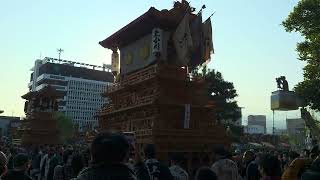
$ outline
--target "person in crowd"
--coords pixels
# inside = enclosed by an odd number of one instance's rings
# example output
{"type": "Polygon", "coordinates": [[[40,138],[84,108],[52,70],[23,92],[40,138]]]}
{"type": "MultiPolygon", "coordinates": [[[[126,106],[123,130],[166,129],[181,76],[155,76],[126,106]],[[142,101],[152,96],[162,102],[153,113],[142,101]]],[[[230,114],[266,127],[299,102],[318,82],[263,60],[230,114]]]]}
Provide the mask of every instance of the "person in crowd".
{"type": "Polygon", "coordinates": [[[248,151],[245,152],[243,158],[245,164],[246,170],[246,176],[245,176],[247,180],[258,180],[260,179],[260,175],[257,162],[255,160],[255,155],[253,151],[248,150],[248,151]]]}
{"type": "Polygon", "coordinates": [[[281,166],[282,172],[284,172],[288,165],[288,158],[286,153],[283,153],[282,156],[281,166]]]}
{"type": "Polygon", "coordinates": [[[125,161],[129,154],[129,144],[125,137],[121,134],[117,133],[106,132],[100,134],[96,136],[91,145],[91,156],[92,160],[91,165],[80,172],[78,176],[75,180],[103,180],[107,179],[118,180],[135,180],[136,178],[134,172],[125,165],[125,161]]]}
{"type": "Polygon", "coordinates": [[[0,180],[2,179],[2,175],[3,177],[7,172],[7,158],[5,154],[1,151],[0,152],[0,180]]]}
{"type": "Polygon", "coordinates": [[[71,166],[74,174],[73,174],[75,178],[78,175],[85,166],[84,167],[84,163],[81,155],[77,154],[74,154],[72,157],[71,166]]]}
{"type": "Polygon", "coordinates": [[[49,152],[45,155],[43,157],[40,163],[40,180],[53,180],[54,170],[54,169],[59,163],[59,161],[55,153],[55,148],[52,144],[51,146],[47,146],[48,150],[46,151],[49,152]]]}
{"type": "Polygon", "coordinates": [[[38,179],[40,175],[40,165],[41,157],[40,150],[38,146],[35,146],[31,155],[32,156],[30,176],[34,179],[38,179]]]}
{"type": "Polygon", "coordinates": [[[282,175],[281,179],[284,180],[299,180],[302,174],[309,165],[310,167],[311,162],[312,162],[310,158],[299,158],[299,154],[295,152],[291,151],[293,152],[289,152],[289,160],[288,167],[287,167],[282,175]]]}
{"type": "Polygon", "coordinates": [[[59,166],[60,165],[62,165],[63,164],[63,160],[64,148],[63,146],[58,146],[56,149],[55,157],[57,158],[59,166]]]}
{"type": "Polygon", "coordinates": [[[153,144],[147,144],[144,148],[144,153],[146,160],[143,162],[141,159],[141,152],[140,152],[138,147],[135,148],[136,152],[135,154],[136,158],[135,163],[136,161],[136,163],[134,168],[139,180],[174,180],[169,168],[163,164],[158,161],[155,157],[156,156],[156,152],[155,145],[153,144]]]}
{"type": "Polygon", "coordinates": [[[26,154],[20,153],[21,154],[17,154],[13,159],[13,164],[14,168],[7,173],[2,179],[5,180],[32,180],[32,178],[28,176],[26,172],[27,172],[31,165],[30,162],[29,158],[26,154]]]}
{"type": "Polygon", "coordinates": [[[46,176],[45,178],[46,172],[46,165],[49,158],[48,155],[49,151],[49,147],[50,146],[47,145],[43,146],[41,153],[42,152],[40,163],[40,174],[38,179],[41,180],[46,180],[46,176]]]}
{"type": "Polygon", "coordinates": [[[54,171],[53,180],[70,180],[71,178],[75,178],[71,165],[73,155],[73,151],[71,151],[67,150],[67,151],[63,153],[63,164],[65,165],[57,165],[54,169],[54,171]]]}
{"type": "Polygon", "coordinates": [[[195,176],[195,180],[219,180],[216,174],[213,170],[208,167],[202,167],[198,169],[195,176]]]}
{"type": "Polygon", "coordinates": [[[269,154],[267,154],[262,157],[259,165],[259,169],[262,176],[262,180],[280,180],[281,178],[281,177],[277,172],[279,171],[280,167],[280,163],[277,157],[273,155],[269,154]]]}
{"type": "Polygon", "coordinates": [[[84,164],[84,167],[88,167],[90,163],[90,152],[89,148],[83,148],[86,149],[82,151],[81,154],[82,160],[84,164]]]}
{"type": "Polygon", "coordinates": [[[300,156],[299,153],[298,153],[294,151],[290,151],[289,154],[289,164],[294,160],[300,156]]]}
{"type": "Polygon", "coordinates": [[[228,153],[223,146],[217,146],[214,150],[214,162],[211,168],[216,174],[219,180],[238,180],[240,177],[238,173],[237,165],[231,160],[227,158],[228,154],[228,153]]]}
{"type": "Polygon", "coordinates": [[[308,149],[303,149],[303,157],[306,158],[310,157],[310,150],[308,149]]]}
{"type": "Polygon", "coordinates": [[[175,153],[171,158],[171,167],[169,168],[171,173],[174,178],[174,180],[188,180],[189,178],[188,174],[182,167],[183,159],[184,159],[182,155],[179,153],[175,153]]]}
{"type": "Polygon", "coordinates": [[[311,153],[315,154],[319,153],[320,150],[319,147],[318,143],[316,139],[313,139],[312,142],[312,149],[310,150],[310,154],[313,154],[311,153]]]}
{"type": "Polygon", "coordinates": [[[302,174],[301,179],[302,180],[320,180],[320,158],[318,157],[312,164],[309,170],[308,170],[302,174]]]}
{"type": "Polygon", "coordinates": [[[13,159],[16,155],[17,153],[17,149],[15,147],[11,147],[10,150],[10,154],[8,156],[8,162],[7,166],[9,170],[13,169],[13,159]]]}

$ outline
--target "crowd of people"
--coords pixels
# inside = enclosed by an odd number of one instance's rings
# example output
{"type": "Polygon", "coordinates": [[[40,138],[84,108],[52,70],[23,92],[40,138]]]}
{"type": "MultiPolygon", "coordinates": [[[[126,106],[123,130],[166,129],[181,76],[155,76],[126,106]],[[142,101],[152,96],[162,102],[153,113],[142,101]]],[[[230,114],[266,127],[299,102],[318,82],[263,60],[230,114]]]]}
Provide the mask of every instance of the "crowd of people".
{"type": "Polygon", "coordinates": [[[212,148],[212,152],[213,156],[208,161],[207,165],[200,165],[194,169],[187,168],[185,162],[185,157],[180,153],[175,153],[170,156],[170,162],[165,163],[159,161],[156,157],[156,149],[154,144],[146,144],[140,152],[139,146],[133,147],[124,134],[107,132],[96,136],[90,147],[85,145],[74,145],[62,146],[46,145],[29,148],[13,147],[2,146],[0,154],[0,180],[187,180],[191,179],[200,180],[298,180],[320,180],[320,165],[319,148],[315,145],[311,151],[305,150],[300,153],[292,151],[286,152],[282,152],[274,150],[268,150],[258,151],[253,149],[242,152],[238,151],[231,153],[226,150],[224,146],[216,146],[212,148]]]}

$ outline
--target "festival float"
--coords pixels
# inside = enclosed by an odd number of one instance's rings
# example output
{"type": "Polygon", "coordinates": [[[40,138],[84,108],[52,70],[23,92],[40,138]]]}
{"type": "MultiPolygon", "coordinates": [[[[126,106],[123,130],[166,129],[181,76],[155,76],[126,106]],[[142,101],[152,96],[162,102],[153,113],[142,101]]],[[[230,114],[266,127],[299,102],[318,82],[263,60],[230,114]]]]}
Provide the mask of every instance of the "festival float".
{"type": "Polygon", "coordinates": [[[188,2],[183,0],[182,2],[175,2],[173,9],[160,11],[152,7],[145,13],[121,29],[99,43],[102,47],[112,50],[112,70],[115,77],[114,85],[107,89],[103,96],[108,99],[108,103],[98,112],[100,131],[109,130],[115,130],[123,132],[133,132],[137,143],[141,147],[145,144],[156,144],[157,158],[166,163],[172,153],[182,153],[186,158],[185,165],[190,172],[199,165],[210,163],[212,148],[216,145],[230,146],[230,141],[223,126],[219,124],[215,117],[215,111],[216,107],[214,102],[209,102],[207,95],[207,83],[200,77],[193,77],[190,72],[210,60],[210,56],[213,50],[211,23],[210,17],[202,23],[202,8],[197,14],[188,2]]]}
{"type": "Polygon", "coordinates": [[[57,124],[54,115],[58,110],[58,99],[63,98],[63,93],[54,89],[52,86],[47,86],[38,91],[31,91],[21,97],[26,100],[25,107],[26,118],[23,122],[22,126],[20,130],[22,137],[22,145],[33,145],[56,144],[60,144],[62,143],[60,138],[58,129],[57,128],[57,124]]]}

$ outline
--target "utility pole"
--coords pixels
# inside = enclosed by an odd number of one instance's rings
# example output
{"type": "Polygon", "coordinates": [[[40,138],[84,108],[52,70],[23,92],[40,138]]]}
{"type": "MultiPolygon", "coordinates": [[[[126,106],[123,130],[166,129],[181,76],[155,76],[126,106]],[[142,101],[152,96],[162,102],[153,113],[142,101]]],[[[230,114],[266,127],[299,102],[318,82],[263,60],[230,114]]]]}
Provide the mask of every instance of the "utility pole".
{"type": "Polygon", "coordinates": [[[272,110],[273,114],[273,124],[272,131],[273,143],[275,144],[276,143],[275,140],[275,127],[274,123],[275,117],[274,118],[275,114],[274,110],[272,110]]]}
{"type": "Polygon", "coordinates": [[[64,50],[60,48],[58,49],[57,50],[57,51],[59,55],[58,61],[59,59],[60,61],[61,53],[64,52],[64,50]]]}

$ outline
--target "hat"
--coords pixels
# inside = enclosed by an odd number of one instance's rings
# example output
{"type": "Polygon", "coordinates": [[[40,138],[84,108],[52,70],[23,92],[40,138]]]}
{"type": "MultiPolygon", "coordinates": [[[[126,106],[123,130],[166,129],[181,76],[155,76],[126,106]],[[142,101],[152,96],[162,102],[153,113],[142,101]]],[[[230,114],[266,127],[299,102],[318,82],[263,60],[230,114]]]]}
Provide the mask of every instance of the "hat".
{"type": "Polygon", "coordinates": [[[1,151],[0,152],[0,166],[5,166],[7,163],[7,158],[5,154],[1,151]]]}
{"type": "Polygon", "coordinates": [[[18,167],[22,166],[29,161],[29,158],[26,154],[20,153],[16,155],[13,159],[13,161],[14,167],[18,167]]]}

